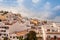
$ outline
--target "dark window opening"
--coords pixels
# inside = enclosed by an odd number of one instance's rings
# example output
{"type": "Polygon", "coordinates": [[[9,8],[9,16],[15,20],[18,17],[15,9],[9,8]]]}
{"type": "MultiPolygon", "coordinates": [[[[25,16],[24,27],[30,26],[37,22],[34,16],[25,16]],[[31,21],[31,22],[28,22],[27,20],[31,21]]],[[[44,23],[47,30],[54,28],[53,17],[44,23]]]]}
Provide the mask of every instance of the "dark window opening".
{"type": "Polygon", "coordinates": [[[57,36],[54,36],[54,40],[57,40],[57,36]]]}
{"type": "Polygon", "coordinates": [[[2,35],[1,33],[0,36],[2,35]]]}
{"type": "Polygon", "coordinates": [[[1,30],[1,32],[6,32],[6,30],[1,30]]]}
{"type": "Polygon", "coordinates": [[[15,38],[14,36],[13,39],[15,38]]]}
{"type": "Polygon", "coordinates": [[[9,37],[12,38],[12,36],[9,37]]]}
{"type": "Polygon", "coordinates": [[[0,27],[1,28],[9,29],[9,27],[0,27]]]}
{"type": "Polygon", "coordinates": [[[5,29],[9,29],[9,27],[5,27],[5,29]]]}
{"type": "Polygon", "coordinates": [[[50,32],[50,29],[47,29],[48,32],[50,32]]]}
{"type": "Polygon", "coordinates": [[[2,21],[0,18],[0,23],[2,21]]]}
{"type": "Polygon", "coordinates": [[[3,35],[6,36],[6,34],[3,35]]]}

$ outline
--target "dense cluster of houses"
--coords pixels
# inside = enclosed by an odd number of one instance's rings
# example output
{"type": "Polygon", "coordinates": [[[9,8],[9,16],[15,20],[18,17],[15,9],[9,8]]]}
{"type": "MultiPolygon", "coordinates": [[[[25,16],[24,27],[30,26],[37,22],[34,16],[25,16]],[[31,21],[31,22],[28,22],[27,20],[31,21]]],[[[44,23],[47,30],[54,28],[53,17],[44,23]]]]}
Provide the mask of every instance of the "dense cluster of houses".
{"type": "Polygon", "coordinates": [[[3,40],[4,37],[7,37],[11,40],[20,40],[16,37],[20,37],[24,39],[25,37],[26,39],[26,34],[30,32],[28,31],[34,31],[38,34],[36,34],[37,38],[39,38],[43,40],[45,40],[49,38],[50,36],[51,40],[52,38],[53,40],[56,35],[57,39],[60,39],[60,23],[49,21],[43,20],[39,20],[35,18],[29,18],[21,16],[19,13],[14,14],[14,13],[6,11],[0,11],[0,40],[3,40]]]}

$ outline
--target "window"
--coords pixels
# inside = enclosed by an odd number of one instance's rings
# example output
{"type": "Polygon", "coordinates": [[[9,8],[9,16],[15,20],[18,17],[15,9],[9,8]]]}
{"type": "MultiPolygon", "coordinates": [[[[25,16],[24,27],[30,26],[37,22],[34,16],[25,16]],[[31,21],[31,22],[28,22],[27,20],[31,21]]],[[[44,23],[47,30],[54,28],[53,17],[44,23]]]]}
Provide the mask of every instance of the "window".
{"type": "Polygon", "coordinates": [[[8,37],[8,34],[7,35],[8,37]]]}
{"type": "Polygon", "coordinates": [[[1,30],[1,32],[6,32],[6,30],[1,30]]]}
{"type": "Polygon", "coordinates": [[[6,36],[6,34],[3,35],[6,36]]]}
{"type": "Polygon", "coordinates": [[[52,28],[52,32],[55,32],[54,28],[53,30],[52,28]]]}
{"type": "Polygon", "coordinates": [[[8,36],[8,34],[4,34],[4,36],[8,36]]]}
{"type": "Polygon", "coordinates": [[[2,35],[1,33],[0,36],[2,35]]]}
{"type": "Polygon", "coordinates": [[[5,29],[9,29],[9,27],[4,27],[5,29]]]}
{"type": "Polygon", "coordinates": [[[51,27],[53,27],[52,25],[51,27]]]}
{"type": "Polygon", "coordinates": [[[48,32],[50,32],[50,29],[47,29],[48,32]]]}
{"type": "Polygon", "coordinates": [[[41,29],[41,27],[37,28],[40,29],[41,29]]]}
{"type": "Polygon", "coordinates": [[[54,39],[57,40],[57,36],[54,36],[54,39]]]}
{"type": "Polygon", "coordinates": [[[12,36],[9,37],[12,38],[12,36]]]}
{"type": "Polygon", "coordinates": [[[1,28],[9,29],[9,27],[0,27],[1,28]]]}
{"type": "Polygon", "coordinates": [[[13,35],[13,40],[15,38],[13,35]]]}
{"type": "Polygon", "coordinates": [[[0,18],[0,23],[2,21],[0,18]]]}

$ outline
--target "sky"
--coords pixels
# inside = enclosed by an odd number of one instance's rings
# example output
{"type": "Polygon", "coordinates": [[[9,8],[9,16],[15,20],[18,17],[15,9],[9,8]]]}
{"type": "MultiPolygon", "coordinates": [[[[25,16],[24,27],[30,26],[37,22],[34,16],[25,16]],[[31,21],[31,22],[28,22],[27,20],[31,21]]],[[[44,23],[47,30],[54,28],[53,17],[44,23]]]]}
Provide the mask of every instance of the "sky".
{"type": "Polygon", "coordinates": [[[30,18],[31,17],[41,19],[50,20],[58,22],[60,22],[60,0],[0,0],[0,10],[6,10],[11,11],[15,13],[19,13],[22,14],[22,15],[30,18]]]}

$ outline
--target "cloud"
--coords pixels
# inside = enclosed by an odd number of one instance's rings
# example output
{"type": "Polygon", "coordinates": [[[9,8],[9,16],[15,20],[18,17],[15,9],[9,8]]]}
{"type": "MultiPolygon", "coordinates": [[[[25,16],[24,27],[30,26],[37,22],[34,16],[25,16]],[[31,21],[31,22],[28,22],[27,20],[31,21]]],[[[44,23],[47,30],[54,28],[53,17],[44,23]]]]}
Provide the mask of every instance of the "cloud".
{"type": "Polygon", "coordinates": [[[60,16],[56,16],[59,15],[60,12],[60,5],[58,5],[53,8],[54,13],[53,14],[55,14],[53,16],[55,15],[55,17],[53,19],[50,19],[56,22],[60,22],[60,16]],[[56,14],[58,14],[56,15],[56,14]]]}
{"type": "Polygon", "coordinates": [[[17,0],[17,1],[22,3],[24,0],[17,0]]]}
{"type": "Polygon", "coordinates": [[[49,2],[45,2],[47,3],[41,8],[43,9],[38,12],[36,11],[32,12],[34,11],[28,9],[24,6],[23,5],[19,8],[19,12],[23,15],[29,17],[33,17],[34,19],[34,17],[42,19],[46,19],[50,17],[52,16],[50,15],[53,15],[52,11],[50,10],[51,8],[51,6],[49,2]]]}
{"type": "Polygon", "coordinates": [[[52,5],[48,2],[47,1],[45,5],[44,6],[45,11],[46,10],[50,10],[51,6],[52,5]]]}
{"type": "MultiPolygon", "coordinates": [[[[45,4],[39,12],[34,12],[33,11],[32,16],[42,19],[46,19],[50,17],[52,16],[50,15],[54,15],[53,14],[51,10],[51,4],[48,2],[45,3],[45,4]]],[[[29,15],[30,15],[30,14],[29,13],[29,15]]]]}
{"type": "Polygon", "coordinates": [[[53,14],[51,10],[51,6],[49,2],[46,2],[46,3],[43,8],[44,8],[43,11],[41,11],[42,16],[40,17],[44,18],[48,18],[52,16],[50,15],[54,15],[53,14]]]}
{"type": "Polygon", "coordinates": [[[60,5],[57,6],[52,9],[56,11],[59,10],[60,10],[60,5]]]}
{"type": "Polygon", "coordinates": [[[11,7],[12,6],[18,6],[17,0],[4,0],[0,1],[0,6],[7,6],[5,7],[9,6],[11,7]]]}
{"type": "Polygon", "coordinates": [[[18,3],[20,7],[20,4],[21,6],[24,1],[25,0],[17,0],[18,3]]]}
{"type": "Polygon", "coordinates": [[[35,4],[39,2],[41,0],[33,0],[31,1],[35,4]]]}

